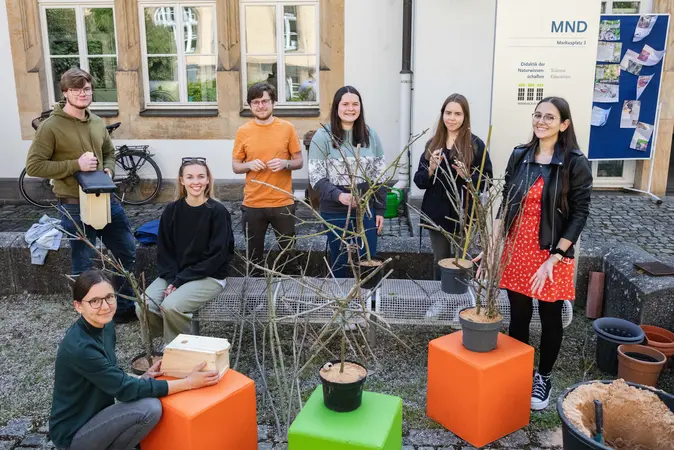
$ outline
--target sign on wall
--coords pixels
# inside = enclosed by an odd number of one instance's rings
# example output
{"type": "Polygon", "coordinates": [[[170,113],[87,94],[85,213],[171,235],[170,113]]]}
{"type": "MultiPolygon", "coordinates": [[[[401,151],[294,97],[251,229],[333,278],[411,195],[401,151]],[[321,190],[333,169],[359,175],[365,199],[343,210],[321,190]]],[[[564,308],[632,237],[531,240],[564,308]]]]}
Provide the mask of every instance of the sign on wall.
{"type": "Polygon", "coordinates": [[[601,15],[599,46],[597,56],[591,130],[588,157],[595,160],[630,159],[651,159],[652,147],[657,128],[656,122],[663,67],[670,19],[668,14],[650,15],[601,15]]]}
{"type": "Polygon", "coordinates": [[[580,147],[586,154],[588,149],[600,15],[600,0],[543,1],[539,0],[499,0],[497,6],[491,122],[493,126],[491,152],[495,176],[503,175],[509,157],[513,148],[530,140],[532,133],[532,122],[531,115],[540,99],[550,96],[564,97],[569,103],[580,147]]]}

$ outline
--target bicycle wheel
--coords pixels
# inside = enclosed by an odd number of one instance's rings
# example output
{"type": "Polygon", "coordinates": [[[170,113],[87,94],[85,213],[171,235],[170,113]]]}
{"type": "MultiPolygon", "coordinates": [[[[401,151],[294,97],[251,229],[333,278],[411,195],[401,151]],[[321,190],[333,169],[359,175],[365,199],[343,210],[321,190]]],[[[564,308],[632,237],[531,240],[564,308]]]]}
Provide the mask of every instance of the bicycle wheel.
{"type": "Polygon", "coordinates": [[[30,203],[38,207],[45,208],[52,207],[56,205],[58,201],[53,192],[51,180],[37,177],[31,177],[27,175],[25,168],[21,172],[19,179],[19,190],[24,199],[30,203]]]}
{"type": "Polygon", "coordinates": [[[121,149],[116,156],[116,164],[114,181],[117,186],[117,190],[114,195],[123,203],[134,205],[140,205],[149,202],[157,196],[161,187],[162,181],[162,176],[159,168],[155,161],[145,151],[137,150],[121,149]]]}

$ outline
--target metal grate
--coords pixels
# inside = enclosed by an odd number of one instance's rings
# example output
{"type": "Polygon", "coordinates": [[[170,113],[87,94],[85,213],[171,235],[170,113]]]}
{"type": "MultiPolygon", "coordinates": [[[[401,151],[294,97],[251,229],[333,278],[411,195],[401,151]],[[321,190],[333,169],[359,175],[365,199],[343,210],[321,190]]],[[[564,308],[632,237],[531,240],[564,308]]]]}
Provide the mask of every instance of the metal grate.
{"type": "MultiPolygon", "coordinates": [[[[267,281],[261,278],[230,277],[227,281],[227,286],[221,294],[202,308],[194,320],[211,321],[234,321],[242,318],[267,320],[270,300],[276,311],[276,316],[285,321],[291,321],[296,317],[318,323],[328,322],[334,313],[334,306],[327,306],[330,299],[343,297],[354,283],[353,279],[304,278],[300,283],[299,279],[272,283],[271,290],[267,290],[267,281]]],[[[390,324],[425,325],[449,326],[459,328],[458,314],[461,309],[476,304],[472,288],[464,295],[450,295],[442,292],[440,281],[384,280],[375,301],[366,301],[368,310],[371,304],[380,317],[390,324]]],[[[503,324],[507,326],[510,321],[510,307],[505,291],[501,291],[498,301],[499,308],[504,317],[503,324]]],[[[562,314],[563,327],[567,327],[571,322],[573,313],[570,301],[565,301],[562,314]]],[[[538,302],[534,300],[531,327],[540,330],[540,319],[538,313],[538,302]]],[[[349,308],[355,314],[364,308],[353,300],[349,308]]],[[[370,295],[370,291],[365,291],[364,296],[370,295]]]]}
{"type": "MultiPolygon", "coordinates": [[[[389,324],[430,325],[449,326],[460,329],[458,314],[463,308],[475,305],[475,297],[471,287],[466,294],[458,295],[452,295],[442,292],[440,281],[386,280],[382,284],[379,303],[376,310],[389,324]]],[[[497,303],[501,313],[504,317],[503,325],[508,325],[510,321],[510,307],[506,292],[501,290],[497,303]]],[[[572,307],[570,301],[565,301],[562,314],[563,327],[567,327],[571,322],[573,315],[572,307]]],[[[540,329],[540,319],[538,313],[538,302],[534,299],[533,304],[534,310],[531,324],[531,328],[540,329]]]]}
{"type": "MultiPolygon", "coordinates": [[[[251,319],[268,320],[270,300],[274,306],[276,316],[283,321],[291,321],[295,318],[320,323],[327,323],[334,314],[335,306],[329,304],[331,299],[344,297],[353,284],[353,279],[332,280],[320,278],[310,278],[287,280],[272,283],[269,290],[265,278],[248,278],[233,277],[227,279],[227,285],[223,292],[200,310],[195,320],[208,321],[231,321],[243,318],[251,319]]],[[[348,307],[355,314],[363,309],[355,299],[348,307]]],[[[363,290],[363,295],[366,299],[371,295],[369,290],[363,290]]],[[[365,307],[370,310],[370,301],[365,307]]]]}

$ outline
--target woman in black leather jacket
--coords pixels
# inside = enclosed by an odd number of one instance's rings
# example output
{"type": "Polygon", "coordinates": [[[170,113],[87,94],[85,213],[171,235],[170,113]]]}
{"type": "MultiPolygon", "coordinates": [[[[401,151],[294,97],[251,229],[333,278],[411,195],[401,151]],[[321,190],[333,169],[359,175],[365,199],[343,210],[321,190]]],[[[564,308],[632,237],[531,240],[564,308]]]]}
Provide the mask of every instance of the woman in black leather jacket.
{"type": "Polygon", "coordinates": [[[506,171],[501,217],[507,233],[507,240],[502,259],[506,265],[500,287],[507,289],[511,309],[510,336],[528,344],[530,322],[533,308],[532,297],[537,299],[542,328],[539,368],[534,376],[531,404],[532,409],[541,410],[548,406],[551,388],[551,373],[560,349],[563,335],[562,310],[564,300],[575,300],[573,246],[577,241],[588,217],[592,185],[591,164],[579,149],[568,103],[560,97],[548,97],[540,102],[532,115],[533,135],[529,144],[515,148],[510,157],[506,171]]]}
{"type": "MultiPolygon", "coordinates": [[[[470,109],[466,97],[460,94],[452,94],[443,103],[434,136],[427,143],[419,162],[418,169],[414,176],[414,181],[418,188],[425,190],[421,208],[425,216],[421,220],[431,226],[436,225],[453,234],[457,234],[460,215],[455,206],[461,204],[464,211],[469,211],[470,196],[465,189],[466,183],[477,183],[480,176],[479,170],[485,150],[485,143],[470,131],[470,109]]],[[[440,231],[429,230],[430,238],[435,261],[435,279],[440,280],[439,260],[452,256],[452,245],[440,231]]],[[[483,173],[482,188],[493,176],[491,161],[487,153],[483,173]]]]}

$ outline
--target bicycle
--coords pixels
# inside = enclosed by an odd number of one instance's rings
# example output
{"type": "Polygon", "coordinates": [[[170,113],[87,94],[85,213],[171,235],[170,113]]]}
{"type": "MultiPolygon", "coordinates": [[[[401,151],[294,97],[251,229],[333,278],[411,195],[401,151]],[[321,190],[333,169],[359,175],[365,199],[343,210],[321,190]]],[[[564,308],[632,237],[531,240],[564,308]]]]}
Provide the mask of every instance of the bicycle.
{"type": "MultiPolygon", "coordinates": [[[[116,146],[115,157],[115,174],[113,180],[117,187],[117,191],[113,194],[122,204],[141,205],[150,202],[158,195],[162,185],[162,175],[158,165],[152,158],[153,154],[149,152],[149,145],[123,145],[116,146]],[[144,169],[148,169],[144,172],[140,172],[144,169]]],[[[24,167],[19,178],[19,190],[24,199],[35,206],[46,208],[54,206],[58,201],[52,190],[53,185],[52,180],[28,176],[24,167]]],[[[41,122],[50,116],[51,111],[46,111],[32,121],[32,127],[36,130],[41,122]]],[[[120,126],[121,122],[105,126],[110,136],[120,126]]]]}

